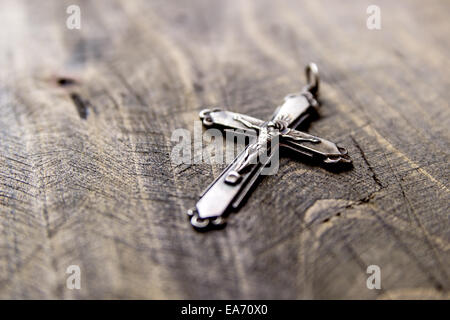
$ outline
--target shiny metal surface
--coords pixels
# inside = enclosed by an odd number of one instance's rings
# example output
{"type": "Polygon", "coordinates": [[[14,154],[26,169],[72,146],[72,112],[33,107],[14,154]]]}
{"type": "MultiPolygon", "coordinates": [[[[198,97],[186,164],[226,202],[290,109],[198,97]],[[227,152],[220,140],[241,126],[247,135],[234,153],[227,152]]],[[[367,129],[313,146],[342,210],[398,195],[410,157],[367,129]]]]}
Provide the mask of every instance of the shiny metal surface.
{"type": "Polygon", "coordinates": [[[319,87],[319,78],[318,69],[315,64],[309,64],[306,68],[307,84],[300,93],[292,94],[286,96],[282,105],[277,108],[271,120],[265,121],[246,115],[218,109],[206,109],[200,112],[200,118],[205,126],[215,126],[227,129],[244,130],[254,130],[258,133],[256,139],[248,145],[207,189],[202,194],[195,208],[188,211],[193,226],[197,229],[221,226],[225,224],[226,215],[231,211],[237,209],[251,189],[268,164],[277,161],[280,147],[285,147],[307,156],[324,164],[351,164],[351,159],[345,149],[327,140],[293,129],[297,126],[315,114],[318,103],[316,99],[319,87]]]}

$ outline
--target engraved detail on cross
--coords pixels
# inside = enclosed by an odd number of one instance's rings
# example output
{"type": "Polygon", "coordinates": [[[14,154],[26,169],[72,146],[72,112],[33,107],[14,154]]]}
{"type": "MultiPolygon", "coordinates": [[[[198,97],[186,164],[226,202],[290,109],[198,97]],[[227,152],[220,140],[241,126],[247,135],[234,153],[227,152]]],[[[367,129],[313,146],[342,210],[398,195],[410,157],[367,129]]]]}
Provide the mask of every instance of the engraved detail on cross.
{"type": "Polygon", "coordinates": [[[319,78],[318,67],[313,63],[309,63],[306,68],[307,84],[300,93],[286,95],[283,105],[278,107],[269,121],[265,121],[242,114],[216,109],[212,110],[206,109],[200,112],[200,118],[205,126],[217,126],[225,129],[244,130],[254,129],[257,133],[256,139],[248,144],[245,148],[234,160],[207,188],[200,196],[195,208],[188,210],[192,226],[198,230],[224,226],[226,222],[226,216],[232,211],[237,210],[266,166],[272,161],[278,161],[278,151],[280,147],[286,147],[302,155],[324,164],[333,165],[351,164],[351,158],[347,155],[347,150],[327,140],[293,129],[309,120],[317,113],[318,103],[316,99],[319,88],[319,78]]]}

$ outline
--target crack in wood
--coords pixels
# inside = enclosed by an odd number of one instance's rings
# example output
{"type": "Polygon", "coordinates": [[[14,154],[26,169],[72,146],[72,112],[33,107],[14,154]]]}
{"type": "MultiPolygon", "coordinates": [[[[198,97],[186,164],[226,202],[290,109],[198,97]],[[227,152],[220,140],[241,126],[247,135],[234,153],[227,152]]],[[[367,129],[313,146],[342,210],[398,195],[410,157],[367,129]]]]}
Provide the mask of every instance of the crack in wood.
{"type": "Polygon", "coordinates": [[[84,101],[82,97],[77,93],[72,93],[71,92],[70,97],[75,106],[79,116],[80,116],[81,119],[87,119],[89,113],[88,102],[84,101]]]}

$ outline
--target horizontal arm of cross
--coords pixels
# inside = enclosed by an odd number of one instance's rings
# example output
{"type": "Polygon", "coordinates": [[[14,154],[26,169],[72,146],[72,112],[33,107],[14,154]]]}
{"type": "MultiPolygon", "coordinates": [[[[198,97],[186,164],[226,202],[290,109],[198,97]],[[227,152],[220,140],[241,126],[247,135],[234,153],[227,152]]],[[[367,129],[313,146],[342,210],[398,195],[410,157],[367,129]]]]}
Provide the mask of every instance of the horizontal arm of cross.
{"type": "Polygon", "coordinates": [[[217,109],[212,110],[207,109],[200,111],[200,118],[205,126],[217,126],[222,128],[247,131],[251,129],[258,129],[264,125],[265,121],[249,116],[243,114],[217,109]]]}
{"type": "MultiPolygon", "coordinates": [[[[284,128],[280,135],[280,145],[286,147],[303,155],[306,155],[312,158],[320,160],[326,163],[347,163],[351,162],[346,150],[332,142],[291,128],[284,128]]],[[[217,126],[222,128],[238,130],[244,132],[253,129],[259,131],[268,122],[249,116],[233,112],[214,109],[216,110],[204,110],[200,113],[200,117],[205,125],[210,126],[217,126]]]]}

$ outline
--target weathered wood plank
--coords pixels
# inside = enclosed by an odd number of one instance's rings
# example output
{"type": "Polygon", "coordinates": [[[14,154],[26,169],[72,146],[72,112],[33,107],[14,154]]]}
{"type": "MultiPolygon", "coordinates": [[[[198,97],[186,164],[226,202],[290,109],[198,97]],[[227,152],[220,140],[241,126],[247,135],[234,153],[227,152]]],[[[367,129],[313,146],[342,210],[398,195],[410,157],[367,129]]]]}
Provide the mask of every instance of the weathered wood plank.
{"type": "Polygon", "coordinates": [[[366,27],[368,1],[349,2],[333,1],[153,1],[48,1],[44,4],[25,1],[1,1],[0,19],[5,27],[0,29],[0,111],[0,298],[372,298],[449,297],[450,280],[449,175],[450,108],[449,77],[448,2],[430,0],[425,7],[418,1],[379,1],[382,17],[382,30],[370,31],[366,27]],[[313,123],[308,131],[347,146],[354,160],[354,169],[337,173],[288,157],[283,158],[277,175],[264,178],[240,212],[231,218],[225,230],[203,234],[192,231],[183,212],[194,205],[198,195],[225,165],[205,163],[177,166],[170,161],[172,131],[180,127],[192,131],[199,109],[214,105],[266,119],[286,93],[298,90],[303,81],[302,68],[310,61],[317,62],[322,72],[321,119],[313,123]],[[65,25],[67,5],[77,3],[82,9],[82,30],[68,30],[65,25]],[[65,269],[74,263],[82,269],[82,290],[67,290],[65,269]],[[383,290],[368,290],[366,268],[373,263],[381,267],[383,290]]]}

